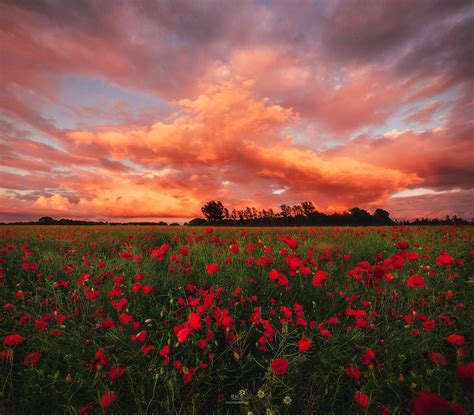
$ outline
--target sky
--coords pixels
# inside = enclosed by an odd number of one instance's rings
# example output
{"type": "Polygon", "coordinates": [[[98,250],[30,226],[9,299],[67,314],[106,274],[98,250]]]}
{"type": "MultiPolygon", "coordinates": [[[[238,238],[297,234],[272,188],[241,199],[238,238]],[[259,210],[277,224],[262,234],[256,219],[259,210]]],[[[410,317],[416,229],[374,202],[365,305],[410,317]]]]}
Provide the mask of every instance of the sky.
{"type": "Polygon", "coordinates": [[[474,80],[474,3],[470,0],[367,0],[321,1],[107,0],[2,0],[0,8],[0,221],[35,220],[43,216],[121,221],[165,220],[182,222],[201,215],[201,206],[209,200],[221,200],[229,209],[250,206],[269,208],[311,200],[320,212],[344,211],[353,207],[387,209],[394,218],[474,216],[474,80]]]}

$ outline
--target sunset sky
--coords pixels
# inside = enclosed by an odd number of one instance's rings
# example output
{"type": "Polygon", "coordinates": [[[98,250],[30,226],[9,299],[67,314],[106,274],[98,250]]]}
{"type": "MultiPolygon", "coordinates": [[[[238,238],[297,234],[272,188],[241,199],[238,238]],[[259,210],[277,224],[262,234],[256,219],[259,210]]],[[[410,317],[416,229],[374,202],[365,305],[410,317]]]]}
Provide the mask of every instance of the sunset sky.
{"type": "Polygon", "coordinates": [[[251,206],[265,208],[311,200],[320,212],[342,211],[356,206],[370,210],[380,207],[388,210],[394,218],[474,216],[474,105],[474,4],[471,0],[389,1],[244,1],[171,0],[167,1],[41,1],[3,0],[0,5],[0,221],[34,220],[44,216],[122,221],[153,220],[181,221],[201,216],[200,207],[210,199],[221,200],[228,208],[251,206]]]}

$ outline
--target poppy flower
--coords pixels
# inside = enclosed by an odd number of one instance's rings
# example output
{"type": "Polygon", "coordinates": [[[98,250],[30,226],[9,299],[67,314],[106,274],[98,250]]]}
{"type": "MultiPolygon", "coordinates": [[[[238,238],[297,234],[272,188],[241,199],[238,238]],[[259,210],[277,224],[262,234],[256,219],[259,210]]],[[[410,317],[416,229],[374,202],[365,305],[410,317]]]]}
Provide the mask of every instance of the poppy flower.
{"type": "Polygon", "coordinates": [[[197,330],[201,327],[201,315],[197,313],[191,312],[188,319],[188,324],[192,329],[197,330]]]}
{"type": "Polygon", "coordinates": [[[303,335],[298,341],[298,348],[299,352],[304,352],[310,349],[312,344],[312,341],[305,336],[307,335],[303,335]]]}
{"type": "Polygon", "coordinates": [[[325,281],[328,277],[328,274],[324,271],[319,270],[319,271],[316,272],[313,278],[312,285],[318,287],[322,287],[325,281]]]}
{"type": "Polygon", "coordinates": [[[463,408],[457,403],[452,404],[442,397],[433,393],[425,391],[421,391],[409,402],[409,407],[410,415],[430,415],[437,414],[441,415],[445,414],[456,415],[467,415],[463,408]]]}
{"type": "Polygon", "coordinates": [[[275,358],[272,363],[272,367],[273,371],[276,375],[284,375],[288,371],[288,367],[289,365],[287,360],[280,358],[275,358]]]}
{"type": "Polygon", "coordinates": [[[369,406],[370,400],[368,395],[361,391],[356,391],[354,395],[354,401],[362,407],[366,409],[369,406]]]}
{"type": "Polygon", "coordinates": [[[165,345],[160,351],[160,353],[159,351],[160,356],[164,357],[168,355],[169,355],[169,354],[171,350],[169,346],[167,345],[165,345]]]}
{"type": "Polygon", "coordinates": [[[144,356],[148,355],[155,347],[152,345],[145,345],[141,347],[141,351],[144,356]]]}
{"type": "Polygon", "coordinates": [[[400,250],[404,250],[408,248],[409,247],[409,243],[405,241],[402,241],[397,243],[397,248],[400,250]]]}
{"type": "Polygon", "coordinates": [[[182,377],[183,383],[186,384],[190,383],[192,380],[196,370],[194,367],[190,367],[183,373],[182,377]]]}
{"type": "Polygon", "coordinates": [[[191,331],[189,328],[185,327],[178,330],[177,334],[178,342],[180,343],[184,343],[186,342],[188,337],[191,332],[191,331]]]}
{"type": "Polygon", "coordinates": [[[436,263],[437,265],[445,267],[453,264],[454,263],[454,259],[450,256],[446,254],[440,254],[436,259],[436,263]]]}
{"type": "Polygon", "coordinates": [[[206,272],[211,275],[214,274],[216,274],[218,271],[218,264],[214,263],[212,264],[207,264],[206,267],[206,272]]]}
{"type": "Polygon", "coordinates": [[[147,332],[143,330],[144,331],[141,331],[135,335],[132,335],[130,336],[132,341],[145,342],[147,338],[147,332]]]}
{"type": "Polygon", "coordinates": [[[415,274],[408,278],[407,282],[410,287],[414,289],[417,289],[425,285],[425,281],[419,275],[415,274]]]}
{"type": "Polygon", "coordinates": [[[111,391],[108,391],[102,395],[100,399],[101,403],[101,407],[105,410],[116,402],[117,399],[116,396],[115,392],[111,391]]]}
{"type": "Polygon", "coordinates": [[[112,382],[116,380],[124,375],[124,368],[121,366],[117,366],[119,367],[113,367],[109,372],[109,377],[112,382]]]}
{"type": "Polygon", "coordinates": [[[24,366],[27,367],[36,365],[37,361],[38,362],[40,355],[40,353],[38,352],[33,352],[24,357],[24,366]]]}
{"type": "Polygon", "coordinates": [[[230,252],[235,253],[239,253],[239,248],[237,244],[232,244],[230,247],[230,252]]]}
{"type": "Polygon", "coordinates": [[[134,320],[134,318],[130,315],[126,313],[122,313],[119,317],[121,323],[125,325],[127,325],[133,322],[134,320]]]}
{"type": "Polygon", "coordinates": [[[436,366],[445,366],[446,364],[446,360],[442,354],[434,352],[430,352],[430,357],[436,366]]]}
{"type": "Polygon", "coordinates": [[[456,375],[459,380],[467,390],[468,390],[472,393],[474,393],[474,362],[458,366],[456,370],[456,375]]]}
{"type": "Polygon", "coordinates": [[[12,347],[18,345],[22,343],[26,340],[25,337],[22,336],[18,334],[10,334],[12,335],[8,335],[5,337],[3,342],[4,346],[8,347],[12,347]]]}
{"type": "Polygon", "coordinates": [[[465,345],[465,340],[464,336],[456,334],[452,334],[447,337],[447,341],[451,344],[461,347],[465,345]]]}
{"type": "Polygon", "coordinates": [[[357,382],[361,379],[362,375],[360,369],[356,367],[346,367],[344,370],[347,378],[355,380],[357,382]]]}
{"type": "Polygon", "coordinates": [[[431,319],[428,319],[422,323],[422,326],[426,331],[430,331],[434,329],[435,327],[435,321],[431,319]]]}
{"type": "Polygon", "coordinates": [[[96,353],[95,356],[95,367],[97,370],[98,366],[105,366],[107,365],[109,361],[109,357],[108,356],[102,348],[99,348],[96,353]]]}
{"type": "Polygon", "coordinates": [[[295,239],[290,237],[286,242],[287,246],[293,250],[297,249],[298,247],[298,243],[295,239]]]}

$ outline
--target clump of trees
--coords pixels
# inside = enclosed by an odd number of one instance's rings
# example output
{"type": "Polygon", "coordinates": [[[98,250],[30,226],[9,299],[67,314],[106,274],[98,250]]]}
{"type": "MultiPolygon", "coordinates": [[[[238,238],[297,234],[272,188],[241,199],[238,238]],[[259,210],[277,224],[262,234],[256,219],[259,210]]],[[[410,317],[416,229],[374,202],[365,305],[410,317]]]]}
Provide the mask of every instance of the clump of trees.
{"type": "MultiPolygon", "coordinates": [[[[391,219],[389,212],[383,209],[376,209],[372,214],[361,208],[355,207],[346,212],[327,214],[317,211],[312,201],[305,201],[299,204],[292,205],[282,204],[276,213],[272,208],[259,210],[254,207],[247,207],[243,209],[237,209],[228,210],[221,201],[212,200],[206,203],[201,210],[207,220],[194,219],[188,223],[196,226],[208,224],[231,226],[352,226],[374,226],[393,225],[398,223],[391,219]]],[[[400,222],[400,224],[429,225],[450,225],[473,224],[455,216],[451,219],[448,215],[445,220],[433,219],[426,219],[400,222]]]]}

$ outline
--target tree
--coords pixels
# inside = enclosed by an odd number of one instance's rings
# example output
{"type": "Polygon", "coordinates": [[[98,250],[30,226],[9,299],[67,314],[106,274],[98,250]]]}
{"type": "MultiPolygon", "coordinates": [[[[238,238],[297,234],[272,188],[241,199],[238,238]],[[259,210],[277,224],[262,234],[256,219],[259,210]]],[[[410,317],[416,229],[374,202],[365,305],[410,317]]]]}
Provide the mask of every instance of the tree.
{"type": "Polygon", "coordinates": [[[376,209],[373,215],[376,224],[379,225],[389,225],[394,224],[392,220],[389,216],[389,212],[385,210],[379,208],[377,209],[376,209]]]}
{"type": "Polygon", "coordinates": [[[281,216],[283,216],[285,218],[290,216],[291,214],[291,207],[285,204],[281,204],[283,205],[280,205],[281,212],[281,216]]]}
{"type": "Polygon", "coordinates": [[[305,216],[308,216],[315,211],[315,208],[312,202],[310,201],[304,201],[306,202],[302,202],[301,206],[302,206],[304,213],[305,216]]]}
{"type": "Polygon", "coordinates": [[[38,221],[39,224],[49,225],[55,223],[56,221],[51,217],[41,217],[38,221]]]}
{"type": "Polygon", "coordinates": [[[372,221],[372,217],[369,212],[363,209],[357,208],[359,207],[355,207],[349,210],[350,214],[350,221],[351,219],[353,225],[370,225],[372,221]]]}
{"type": "Polygon", "coordinates": [[[208,202],[203,206],[201,210],[204,215],[209,222],[216,222],[221,221],[224,217],[225,213],[225,209],[222,203],[222,202],[213,200],[208,202]]]}
{"type": "Polygon", "coordinates": [[[190,220],[188,224],[190,226],[202,226],[206,224],[207,223],[205,219],[199,218],[195,218],[191,220],[190,220]]]}

